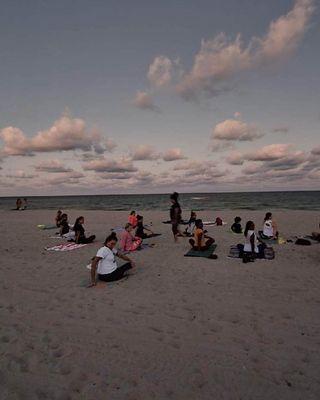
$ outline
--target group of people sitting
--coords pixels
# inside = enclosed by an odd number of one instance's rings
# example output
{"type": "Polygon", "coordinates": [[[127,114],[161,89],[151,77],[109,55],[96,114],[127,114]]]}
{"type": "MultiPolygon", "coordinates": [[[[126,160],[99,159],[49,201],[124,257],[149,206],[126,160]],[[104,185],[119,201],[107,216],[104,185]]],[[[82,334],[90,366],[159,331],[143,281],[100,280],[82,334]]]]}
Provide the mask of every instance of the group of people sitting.
{"type": "MultiPolygon", "coordinates": [[[[271,212],[267,212],[265,216],[263,223],[263,229],[259,231],[258,232],[260,239],[271,240],[275,239],[274,240],[278,239],[279,235],[278,229],[275,220],[274,220],[271,212]]],[[[237,234],[239,234],[243,233],[243,230],[241,224],[241,217],[237,216],[236,216],[234,220],[234,222],[231,227],[231,231],[237,234]]],[[[248,223],[253,221],[248,221],[248,223]]]]}
{"type": "Polygon", "coordinates": [[[86,236],[84,226],[84,217],[82,216],[78,217],[73,225],[70,225],[68,219],[68,215],[60,210],[59,209],[55,218],[55,222],[58,229],[59,227],[59,232],[60,236],[64,237],[71,241],[73,241],[77,244],[84,244],[91,243],[95,240],[96,236],[94,235],[86,236]]]}

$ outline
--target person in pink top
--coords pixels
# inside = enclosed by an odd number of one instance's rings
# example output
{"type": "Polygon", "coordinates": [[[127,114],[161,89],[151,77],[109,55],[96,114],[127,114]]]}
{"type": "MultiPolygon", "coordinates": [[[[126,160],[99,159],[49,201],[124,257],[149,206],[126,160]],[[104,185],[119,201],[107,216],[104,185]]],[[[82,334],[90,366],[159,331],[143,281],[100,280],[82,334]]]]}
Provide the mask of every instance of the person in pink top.
{"type": "Polygon", "coordinates": [[[128,219],[128,223],[132,225],[133,228],[136,228],[137,224],[137,218],[136,213],[135,211],[131,211],[131,212],[128,219]]]}
{"type": "Polygon", "coordinates": [[[137,237],[132,234],[133,226],[129,223],[128,222],[125,226],[125,230],[123,232],[121,236],[121,240],[120,244],[122,252],[123,251],[134,251],[138,249],[141,246],[142,240],[141,238],[137,237]]]}

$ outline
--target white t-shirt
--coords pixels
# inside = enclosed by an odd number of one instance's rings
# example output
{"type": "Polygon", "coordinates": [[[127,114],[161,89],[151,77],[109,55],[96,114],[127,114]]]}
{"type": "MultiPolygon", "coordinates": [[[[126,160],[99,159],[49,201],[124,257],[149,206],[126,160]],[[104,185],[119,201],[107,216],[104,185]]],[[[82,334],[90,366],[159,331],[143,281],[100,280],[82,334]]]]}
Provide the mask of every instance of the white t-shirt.
{"type": "Polygon", "coordinates": [[[269,237],[273,237],[274,233],[273,232],[272,220],[266,220],[264,223],[263,229],[263,233],[264,235],[269,237]]]}
{"type": "Polygon", "coordinates": [[[102,275],[105,274],[109,274],[116,270],[118,266],[115,259],[115,255],[117,254],[117,250],[115,249],[111,250],[108,246],[102,246],[98,251],[96,255],[96,257],[102,258],[101,259],[98,263],[97,273],[102,275]]]}
{"type": "Polygon", "coordinates": [[[249,230],[246,237],[245,238],[244,251],[247,252],[252,252],[252,247],[250,239],[253,234],[254,236],[254,252],[259,254],[258,243],[255,232],[253,230],[249,230]]]}

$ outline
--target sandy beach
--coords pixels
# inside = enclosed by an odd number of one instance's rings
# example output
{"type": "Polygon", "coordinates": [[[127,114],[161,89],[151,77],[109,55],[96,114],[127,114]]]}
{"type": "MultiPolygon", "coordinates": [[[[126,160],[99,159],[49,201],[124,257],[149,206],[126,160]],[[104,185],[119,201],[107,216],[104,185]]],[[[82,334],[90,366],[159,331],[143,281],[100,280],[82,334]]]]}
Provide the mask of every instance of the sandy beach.
{"type": "MultiPolygon", "coordinates": [[[[0,325],[0,398],[7,400],[27,400],[108,399],[112,400],[169,399],[179,400],[246,399],[317,400],[320,396],[320,290],[320,244],[298,246],[293,244],[275,245],[276,257],[273,261],[262,260],[244,265],[240,259],[227,258],[229,247],[244,240],[229,232],[234,216],[241,215],[243,224],[248,219],[253,219],[259,229],[264,215],[262,211],[245,211],[199,212],[197,216],[207,220],[219,215],[229,223],[225,226],[207,228],[217,243],[217,260],[187,258],[183,256],[189,247],[187,238],[181,238],[176,245],[173,241],[170,226],[160,222],[169,218],[166,212],[144,212],[145,224],[152,222],[154,231],[163,235],[147,241],[156,246],[131,255],[138,267],[125,280],[88,289],[89,273],[86,266],[113,227],[125,224],[128,213],[118,212],[72,210],[69,214],[70,221],[84,214],[86,232],[98,235],[94,243],[70,252],[49,252],[43,249],[64,241],[49,238],[56,230],[38,230],[36,224],[52,223],[55,213],[51,210],[36,211],[28,210],[23,212],[1,211],[1,231],[0,254],[1,260],[0,325]]],[[[282,237],[311,233],[319,224],[319,212],[308,211],[276,210],[274,214],[282,237]]]]}

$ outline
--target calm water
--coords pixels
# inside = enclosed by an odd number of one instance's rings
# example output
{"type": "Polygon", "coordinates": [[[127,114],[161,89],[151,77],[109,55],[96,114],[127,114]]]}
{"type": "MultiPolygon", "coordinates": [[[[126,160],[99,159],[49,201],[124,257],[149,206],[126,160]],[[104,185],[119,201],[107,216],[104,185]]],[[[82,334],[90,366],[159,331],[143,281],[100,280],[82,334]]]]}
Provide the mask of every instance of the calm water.
{"type": "MultiPolygon", "coordinates": [[[[234,193],[202,193],[180,194],[180,203],[184,209],[205,210],[209,209],[213,210],[230,209],[250,209],[255,210],[264,209],[277,209],[275,208],[287,209],[320,210],[320,191],[301,191],[297,192],[266,192],[234,193]]],[[[61,209],[65,210],[72,209],[127,210],[128,211],[133,209],[140,210],[167,210],[170,203],[168,194],[146,194],[141,195],[104,195],[82,196],[61,196],[39,197],[28,197],[29,209],[61,209]]],[[[15,207],[15,202],[16,198],[10,197],[2,197],[0,200],[0,209],[11,209],[15,207]]]]}

